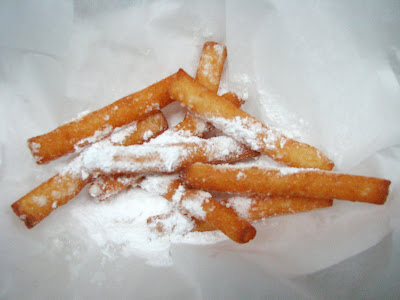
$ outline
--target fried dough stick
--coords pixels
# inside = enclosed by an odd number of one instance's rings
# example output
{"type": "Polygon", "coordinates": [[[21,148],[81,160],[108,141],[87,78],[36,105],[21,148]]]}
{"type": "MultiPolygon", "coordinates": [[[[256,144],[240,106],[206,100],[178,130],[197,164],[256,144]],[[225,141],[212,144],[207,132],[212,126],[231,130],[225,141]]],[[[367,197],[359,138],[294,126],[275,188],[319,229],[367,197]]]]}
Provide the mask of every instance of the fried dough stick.
{"type": "MultiPolygon", "coordinates": [[[[210,194],[203,191],[195,190],[185,187],[179,179],[169,182],[167,189],[159,194],[171,202],[178,202],[178,207],[184,214],[188,214],[203,222],[220,230],[232,240],[238,243],[247,243],[256,236],[256,230],[249,222],[242,218],[233,210],[228,208],[224,205],[213,199],[210,194]],[[200,206],[205,215],[200,215],[197,206],[200,206]],[[197,209],[190,209],[194,207],[197,209]]],[[[146,189],[146,178],[141,185],[142,188],[152,191],[151,189],[146,189]]],[[[147,223],[151,223],[153,219],[149,218],[147,223]]],[[[149,186],[154,187],[151,183],[149,186]]]]}
{"type": "MultiPolygon", "coordinates": [[[[216,92],[218,89],[223,68],[227,55],[226,47],[214,42],[206,42],[203,47],[197,72],[196,79],[203,85],[216,92]]],[[[113,175],[108,178],[104,175],[94,181],[89,188],[89,193],[100,200],[104,200],[135,183],[137,176],[133,175],[129,176],[121,175],[124,178],[119,178],[120,175],[113,175]]],[[[153,141],[168,140],[173,143],[176,138],[173,134],[177,134],[185,136],[195,136],[202,137],[211,130],[212,126],[208,124],[193,114],[189,112],[185,116],[184,120],[153,141]]],[[[240,107],[241,103],[239,98],[234,93],[227,93],[221,96],[240,107]]]]}
{"type": "MultiPolygon", "coordinates": [[[[11,205],[15,213],[25,224],[29,228],[33,227],[46,217],[59,206],[65,204],[79,193],[93,178],[92,174],[85,173],[81,173],[80,160],[83,153],[68,165],[64,171],[59,173],[40,185],[11,205]],[[79,167],[75,168],[75,164],[79,167]]],[[[128,130],[128,135],[123,139],[124,135],[118,132],[109,137],[109,141],[119,142],[123,144],[129,141],[129,143],[141,143],[149,138],[148,129],[157,124],[161,125],[156,132],[156,127],[153,127],[153,135],[156,135],[166,130],[167,122],[161,112],[159,112],[139,121],[132,125],[133,129],[129,134],[130,126],[122,130],[128,130]]]]}
{"type": "Polygon", "coordinates": [[[96,144],[85,151],[82,156],[82,167],[89,173],[93,173],[98,172],[107,174],[148,173],[173,173],[181,170],[196,162],[220,163],[223,162],[235,162],[259,155],[259,153],[251,150],[229,137],[223,136],[219,136],[208,139],[203,139],[195,137],[190,137],[188,142],[179,142],[175,144],[148,144],[128,146],[109,146],[98,148],[96,144]]]}
{"type": "Polygon", "coordinates": [[[172,102],[166,91],[168,86],[176,75],[174,74],[138,92],[134,93],[98,110],[92,112],[77,120],[65,124],[48,133],[28,139],[28,145],[37,163],[42,164],[60,157],[64,155],[75,151],[76,149],[97,141],[109,135],[113,129],[144,118],[149,115],[159,110],[172,102]]]}
{"type": "Polygon", "coordinates": [[[389,192],[390,181],[377,178],[344,174],[311,169],[298,169],[294,168],[272,169],[256,167],[240,167],[229,165],[215,165],[197,163],[190,166],[183,172],[182,177],[185,183],[191,187],[199,189],[251,194],[290,197],[300,197],[322,199],[336,199],[377,204],[384,204],[389,192]]]}
{"type": "Polygon", "coordinates": [[[286,137],[265,125],[252,116],[228,102],[210,90],[200,84],[181,69],[169,87],[168,92],[173,99],[181,102],[187,106],[189,110],[195,113],[229,136],[248,146],[253,150],[258,151],[269,156],[275,160],[292,167],[315,168],[326,170],[331,170],[334,165],[331,161],[315,148],[309,145],[295,141],[286,137]]]}
{"type": "Polygon", "coordinates": [[[90,176],[85,179],[76,174],[64,173],[66,174],[57,174],[36,188],[14,203],[11,206],[17,216],[25,223],[26,227],[30,229],[40,222],[59,206],[66,204],[66,203],[77,195],[91,179],[90,176]]]}
{"type": "MultiPolygon", "coordinates": [[[[289,197],[291,198],[281,197],[273,197],[251,196],[249,197],[235,197],[221,201],[221,204],[228,206],[230,208],[250,222],[259,220],[275,216],[299,213],[324,208],[329,207],[333,205],[333,200],[329,199],[319,199],[299,198],[289,197]],[[250,202],[243,216],[243,208],[241,208],[243,201],[250,202]]],[[[194,223],[194,227],[192,231],[212,231],[217,229],[212,225],[199,219],[193,218],[194,223]]]]}
{"type": "MultiPolygon", "coordinates": [[[[232,210],[247,221],[251,222],[274,216],[289,214],[293,214],[332,206],[333,201],[329,199],[319,199],[275,197],[250,196],[248,197],[233,197],[219,202],[228,208],[227,209],[232,210]]],[[[206,231],[213,231],[218,229],[210,223],[198,218],[192,217],[193,227],[192,231],[197,231],[201,232],[206,231]]],[[[156,229],[161,232],[164,231],[163,222],[168,216],[164,215],[157,215],[149,218],[148,223],[153,224],[156,229]]]]}

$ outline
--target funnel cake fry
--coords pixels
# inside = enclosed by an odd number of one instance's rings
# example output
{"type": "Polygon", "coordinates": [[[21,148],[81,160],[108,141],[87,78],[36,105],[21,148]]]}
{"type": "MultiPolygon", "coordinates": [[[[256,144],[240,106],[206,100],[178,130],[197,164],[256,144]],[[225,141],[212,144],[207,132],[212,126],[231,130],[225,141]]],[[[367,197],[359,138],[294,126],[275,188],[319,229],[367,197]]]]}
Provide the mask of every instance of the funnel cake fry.
{"type": "Polygon", "coordinates": [[[229,165],[215,165],[196,163],[187,168],[183,173],[182,177],[186,183],[193,188],[238,193],[276,196],[291,197],[300,197],[322,199],[335,199],[378,204],[384,204],[389,192],[390,181],[377,178],[345,174],[312,169],[298,169],[292,168],[272,169],[256,167],[247,167],[243,168],[229,165]]]}
{"type": "Polygon", "coordinates": [[[77,149],[98,141],[111,133],[113,129],[144,118],[164,107],[172,101],[166,91],[168,86],[176,75],[174,74],[140,91],[118,100],[113,103],[98,110],[92,112],[77,120],[65,124],[48,133],[28,139],[28,144],[33,156],[38,164],[42,164],[58,158],[66,154],[74,152],[77,149]]]}

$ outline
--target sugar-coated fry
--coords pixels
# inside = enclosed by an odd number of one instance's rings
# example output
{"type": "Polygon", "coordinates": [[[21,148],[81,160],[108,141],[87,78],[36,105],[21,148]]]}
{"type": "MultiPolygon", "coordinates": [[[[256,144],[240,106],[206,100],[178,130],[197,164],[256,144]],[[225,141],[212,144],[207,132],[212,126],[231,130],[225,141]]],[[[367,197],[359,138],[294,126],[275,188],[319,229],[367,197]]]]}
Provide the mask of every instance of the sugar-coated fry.
{"type": "Polygon", "coordinates": [[[188,167],[183,173],[183,180],[191,187],[200,189],[240,193],[290,197],[299,197],[323,199],[336,199],[370,203],[377,204],[384,204],[386,200],[389,190],[390,181],[377,178],[344,174],[312,169],[300,169],[292,168],[272,169],[257,167],[240,167],[229,165],[220,165],[216,166],[208,164],[197,163],[188,167]]]}
{"type": "Polygon", "coordinates": [[[226,206],[231,207],[237,212],[245,218],[250,221],[260,220],[261,219],[278,215],[289,214],[329,207],[333,205],[333,199],[315,199],[296,197],[273,197],[253,196],[251,197],[234,197],[222,201],[226,206]],[[243,205],[243,202],[247,202],[247,204],[243,205]]]}
{"type": "Polygon", "coordinates": [[[54,210],[58,207],[65,204],[79,193],[90,180],[90,176],[83,180],[81,176],[74,174],[70,174],[57,174],[39,186],[11,205],[11,206],[15,213],[25,224],[28,228],[32,228],[50,214],[54,210]]]}
{"type": "Polygon", "coordinates": [[[222,72],[227,55],[226,47],[222,45],[215,42],[206,42],[203,47],[202,53],[196,75],[196,80],[201,84],[213,91],[217,92],[222,74],[222,72]]]}
{"type": "MultiPolygon", "coordinates": [[[[27,227],[31,228],[41,221],[60,205],[63,205],[73,198],[84,188],[86,184],[93,180],[93,176],[81,169],[80,163],[83,153],[67,165],[65,169],[48,180],[24,196],[13,204],[12,207],[17,216],[24,221],[27,227]]],[[[128,141],[133,142],[139,142],[148,140],[149,136],[158,134],[165,130],[166,125],[164,116],[160,113],[156,113],[142,120],[132,124],[113,133],[107,140],[96,143],[115,143],[124,144],[128,141]],[[147,130],[143,130],[143,126],[150,121],[158,126],[148,125],[155,131],[150,134],[147,130]]]]}
{"type": "MultiPolygon", "coordinates": [[[[179,209],[196,218],[204,221],[212,225],[220,230],[232,240],[239,243],[246,243],[253,239],[256,233],[255,229],[249,222],[242,218],[234,211],[228,208],[224,205],[213,199],[210,194],[197,190],[186,188],[179,179],[170,181],[166,189],[162,190],[161,191],[160,195],[164,196],[166,199],[177,203],[179,209]]],[[[142,182],[141,187],[152,192],[155,185],[151,183],[152,178],[148,178],[146,183],[146,179],[142,182]]],[[[151,218],[148,222],[152,222],[151,218]]]]}
{"type": "Polygon", "coordinates": [[[329,170],[333,169],[333,163],[319,151],[315,148],[309,145],[295,141],[286,137],[265,125],[252,116],[222,98],[213,92],[201,85],[194,79],[181,69],[169,87],[168,92],[173,99],[183,103],[191,110],[219,129],[226,134],[249,146],[254,150],[265,154],[278,161],[293,167],[314,168],[329,170]]]}
{"type": "Polygon", "coordinates": [[[124,147],[116,146],[93,145],[83,153],[82,163],[85,170],[90,173],[96,172],[112,174],[121,173],[169,173],[175,172],[187,167],[194,162],[206,162],[210,163],[233,162],[256,156],[260,153],[251,150],[231,138],[224,136],[220,136],[207,139],[202,139],[195,137],[188,138],[187,142],[181,142],[174,144],[148,144],[128,146],[124,147]]]}
{"type": "Polygon", "coordinates": [[[120,127],[145,117],[164,107],[172,101],[167,93],[167,86],[171,83],[175,76],[174,74],[138,92],[134,93],[98,110],[92,112],[77,120],[65,124],[46,134],[34,137],[28,140],[28,145],[37,163],[42,164],[60,157],[64,155],[75,151],[77,147],[82,147],[95,142],[109,135],[113,128],[120,127]]]}
{"type": "MultiPolygon", "coordinates": [[[[221,203],[233,210],[250,222],[279,215],[292,214],[324,208],[332,206],[333,202],[331,199],[317,199],[301,198],[271,197],[253,196],[251,197],[235,197],[221,201],[221,203]]],[[[194,225],[192,231],[201,231],[199,232],[217,230],[213,225],[200,219],[192,218],[194,225]]]]}

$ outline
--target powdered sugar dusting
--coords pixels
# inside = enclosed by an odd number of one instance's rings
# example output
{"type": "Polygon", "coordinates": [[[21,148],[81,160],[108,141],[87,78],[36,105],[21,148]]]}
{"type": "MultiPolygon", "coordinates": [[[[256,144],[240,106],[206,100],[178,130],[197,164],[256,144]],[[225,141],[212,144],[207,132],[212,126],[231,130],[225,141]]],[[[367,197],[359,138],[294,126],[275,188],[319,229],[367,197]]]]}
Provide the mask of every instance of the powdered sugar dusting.
{"type": "Polygon", "coordinates": [[[255,151],[259,151],[266,148],[271,149],[276,149],[276,144],[279,140],[283,144],[286,139],[273,130],[263,126],[260,122],[254,120],[249,118],[242,118],[237,116],[233,119],[228,119],[220,117],[214,117],[210,118],[210,122],[217,128],[222,131],[226,134],[233,137],[240,142],[249,146],[255,151]]]}
{"type": "Polygon", "coordinates": [[[152,216],[167,213],[170,209],[170,203],[161,197],[151,197],[147,192],[134,189],[119,194],[110,201],[97,202],[86,199],[71,207],[70,209],[72,216],[77,222],[76,226],[84,228],[91,241],[102,251],[104,255],[110,259],[114,259],[120,256],[129,256],[133,255],[144,258],[150,265],[159,265],[164,266],[172,264],[170,253],[171,242],[169,236],[165,236],[155,235],[150,229],[147,224],[147,219],[152,216]]]}
{"type": "Polygon", "coordinates": [[[101,140],[110,135],[113,130],[113,128],[111,125],[107,125],[101,130],[97,130],[92,136],[85,138],[81,140],[74,146],[75,150],[75,151],[79,151],[80,149],[88,144],[92,144],[97,142],[101,140]]]}
{"type": "Polygon", "coordinates": [[[243,197],[233,197],[229,199],[228,199],[226,203],[226,207],[230,207],[236,211],[242,218],[248,218],[250,209],[253,201],[251,198],[243,197]]]}
{"type": "Polygon", "coordinates": [[[114,131],[110,137],[110,140],[112,143],[120,145],[123,144],[126,139],[127,135],[128,136],[137,130],[137,122],[133,122],[130,124],[114,130],[114,131]]]}
{"type": "Polygon", "coordinates": [[[41,144],[39,143],[34,142],[30,142],[30,147],[32,151],[33,154],[36,154],[40,149],[41,148],[41,144]]]}
{"type": "Polygon", "coordinates": [[[154,136],[154,132],[151,130],[146,131],[143,135],[143,139],[145,140],[148,140],[152,137],[154,136]]]}
{"type": "Polygon", "coordinates": [[[218,85],[219,83],[219,72],[215,72],[214,70],[214,66],[217,65],[221,65],[224,55],[224,46],[219,44],[214,44],[212,47],[213,54],[208,54],[207,52],[203,52],[201,58],[200,62],[201,68],[201,75],[207,78],[209,82],[213,85],[218,85]]]}
{"type": "Polygon", "coordinates": [[[166,174],[164,175],[149,175],[140,183],[140,187],[145,190],[152,193],[156,193],[160,195],[164,195],[168,192],[168,188],[173,181],[177,179],[178,179],[179,176],[175,174],[173,175],[166,174]]]}
{"type": "Polygon", "coordinates": [[[33,201],[39,206],[45,206],[47,203],[48,199],[44,196],[35,196],[34,198],[33,196],[33,201]]]}
{"type": "MultiPolygon", "coordinates": [[[[206,215],[205,211],[204,211],[202,206],[204,201],[212,196],[208,193],[203,191],[197,190],[199,191],[192,191],[189,195],[185,193],[185,197],[179,199],[180,203],[181,206],[192,216],[200,219],[204,219],[206,215]]],[[[185,188],[181,185],[178,189],[177,193],[179,198],[179,196],[182,196],[178,194],[182,191],[185,192],[185,188]]],[[[172,199],[175,201],[178,199],[172,199]]]]}
{"type": "Polygon", "coordinates": [[[82,159],[83,167],[90,172],[97,171],[101,171],[107,173],[118,173],[131,172],[135,173],[162,172],[173,172],[178,171],[186,160],[191,158],[191,153],[199,150],[203,151],[205,148],[204,156],[207,161],[216,161],[223,160],[232,155],[240,155],[245,151],[244,147],[233,139],[225,136],[211,138],[206,140],[195,137],[187,138],[188,143],[166,144],[148,144],[128,146],[124,147],[120,146],[115,146],[105,143],[98,143],[93,145],[82,154],[82,159]]]}

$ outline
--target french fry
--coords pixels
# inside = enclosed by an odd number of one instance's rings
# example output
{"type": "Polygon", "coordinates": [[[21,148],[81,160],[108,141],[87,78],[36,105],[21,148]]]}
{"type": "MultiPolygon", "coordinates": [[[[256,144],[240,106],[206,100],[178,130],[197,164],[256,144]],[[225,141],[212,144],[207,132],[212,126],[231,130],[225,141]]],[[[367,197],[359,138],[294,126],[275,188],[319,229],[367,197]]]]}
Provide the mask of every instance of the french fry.
{"type": "Polygon", "coordinates": [[[217,92],[219,87],[220,81],[221,75],[222,77],[222,72],[227,55],[227,51],[226,47],[222,45],[215,42],[206,42],[203,47],[202,53],[196,75],[196,80],[201,84],[211,90],[217,92]]]}
{"type": "MultiPolygon", "coordinates": [[[[173,180],[168,184],[168,188],[163,192],[161,192],[161,196],[163,196],[168,200],[178,202],[178,208],[185,213],[193,216],[198,219],[210,224],[220,230],[232,240],[239,243],[246,243],[253,239],[256,233],[255,229],[249,222],[242,218],[234,211],[228,208],[224,205],[215,200],[207,193],[197,190],[189,189],[184,186],[180,180],[173,180]],[[200,206],[204,216],[198,215],[198,206],[200,206]],[[196,208],[193,211],[192,207],[196,208]]],[[[146,188],[146,178],[140,187],[147,189],[146,188]]],[[[148,221],[149,224],[152,220],[151,218],[148,221]]],[[[155,185],[150,184],[150,188],[155,185]]]]}
{"type": "Polygon", "coordinates": [[[181,142],[174,144],[148,144],[128,146],[105,146],[97,147],[94,145],[88,149],[83,153],[82,164],[84,169],[89,173],[93,173],[98,172],[107,174],[146,173],[170,173],[179,171],[196,162],[220,163],[223,162],[234,162],[259,155],[259,153],[251,150],[231,138],[224,136],[220,136],[207,139],[202,139],[195,137],[190,137],[188,142],[181,142]]]}
{"type": "Polygon", "coordinates": [[[197,163],[188,167],[182,174],[183,181],[193,188],[228,192],[289,197],[300,197],[320,199],[334,199],[345,200],[378,204],[384,204],[389,192],[390,181],[377,178],[344,174],[312,169],[298,169],[294,168],[272,169],[256,167],[250,167],[244,168],[227,165],[215,165],[197,163]]]}
{"type": "Polygon", "coordinates": [[[65,204],[77,195],[91,179],[90,177],[84,179],[80,176],[76,174],[70,174],[57,174],[33,190],[11,205],[11,206],[15,213],[25,224],[29,229],[33,227],[45,218],[54,210],[58,207],[65,204]]]}
{"type": "Polygon", "coordinates": [[[98,110],[92,112],[77,120],[65,124],[46,134],[45,134],[28,139],[28,144],[33,156],[38,164],[42,164],[50,161],[72,152],[91,143],[93,143],[107,136],[111,133],[113,128],[117,128],[143,118],[159,110],[171,102],[170,98],[166,91],[168,86],[176,75],[174,74],[138,92],[134,93],[98,110]]]}
{"type": "MultiPolygon", "coordinates": [[[[15,213],[25,224],[28,228],[32,228],[41,221],[59,206],[64,205],[78,194],[88,183],[92,181],[94,177],[90,174],[81,169],[80,165],[83,152],[68,165],[65,169],[37,187],[14,203],[11,206],[15,213]]],[[[122,129],[127,131],[122,134],[120,130],[111,135],[106,141],[102,141],[97,144],[114,141],[123,144],[127,141],[134,141],[138,142],[149,139],[150,133],[146,130],[142,130],[146,122],[155,123],[162,126],[152,127],[154,131],[152,135],[157,134],[156,130],[158,127],[159,133],[165,130],[166,119],[158,114],[153,114],[146,118],[131,125],[132,131],[129,127],[122,129]],[[136,131],[140,131],[138,135],[136,131]]]]}
{"type": "Polygon", "coordinates": [[[275,160],[292,167],[315,168],[326,170],[331,170],[334,165],[331,161],[315,148],[309,145],[295,141],[286,137],[265,125],[252,116],[225,100],[197,82],[184,71],[180,69],[168,89],[169,94],[173,99],[181,102],[187,106],[189,110],[200,116],[227,135],[236,139],[240,142],[249,146],[252,150],[260,152],[269,156],[275,160]]]}
{"type": "MultiPolygon", "coordinates": [[[[242,201],[249,202],[244,216],[243,217],[250,222],[281,215],[292,214],[319,209],[332,206],[333,202],[331,199],[317,199],[299,198],[273,197],[252,196],[248,197],[234,197],[220,202],[241,215],[243,208],[235,208],[238,206],[240,207],[242,201]]],[[[213,225],[200,219],[192,218],[194,225],[192,231],[200,231],[198,232],[218,230],[213,225]]]]}
{"type": "Polygon", "coordinates": [[[329,207],[333,205],[333,199],[315,199],[296,197],[273,197],[253,196],[251,197],[234,197],[221,201],[225,205],[232,208],[241,215],[241,205],[243,201],[248,201],[249,205],[243,216],[250,221],[254,221],[278,215],[291,214],[313,210],[323,208],[329,207]]]}

